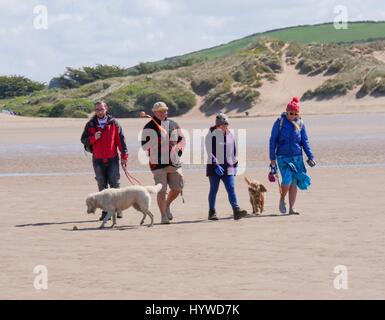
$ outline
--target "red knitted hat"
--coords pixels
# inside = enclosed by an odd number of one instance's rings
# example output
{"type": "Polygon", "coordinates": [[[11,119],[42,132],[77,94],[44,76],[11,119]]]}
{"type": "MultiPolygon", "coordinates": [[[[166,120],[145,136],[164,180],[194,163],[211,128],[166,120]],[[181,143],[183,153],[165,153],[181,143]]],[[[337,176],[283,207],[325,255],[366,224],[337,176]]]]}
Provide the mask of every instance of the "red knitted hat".
{"type": "Polygon", "coordinates": [[[288,112],[294,112],[299,113],[300,111],[299,98],[297,97],[293,97],[292,101],[288,103],[286,110],[288,112]]]}

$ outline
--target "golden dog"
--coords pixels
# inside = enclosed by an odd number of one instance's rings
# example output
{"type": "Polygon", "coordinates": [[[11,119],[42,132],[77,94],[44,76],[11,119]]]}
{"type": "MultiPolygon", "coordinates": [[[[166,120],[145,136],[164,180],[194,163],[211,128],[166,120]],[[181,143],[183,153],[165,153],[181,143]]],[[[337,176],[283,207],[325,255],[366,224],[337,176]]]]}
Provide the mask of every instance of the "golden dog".
{"type": "Polygon", "coordinates": [[[257,180],[251,181],[246,177],[245,176],[245,181],[246,181],[249,187],[248,188],[250,198],[250,202],[252,206],[253,212],[253,213],[258,214],[263,212],[264,208],[264,193],[268,191],[267,190],[264,185],[263,185],[258,181],[257,180]]]}

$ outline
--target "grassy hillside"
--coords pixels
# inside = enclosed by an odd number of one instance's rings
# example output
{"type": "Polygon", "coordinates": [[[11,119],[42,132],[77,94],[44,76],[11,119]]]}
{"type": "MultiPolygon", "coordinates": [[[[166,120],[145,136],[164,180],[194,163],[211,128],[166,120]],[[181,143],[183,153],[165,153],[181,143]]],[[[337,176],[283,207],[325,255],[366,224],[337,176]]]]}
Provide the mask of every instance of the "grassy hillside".
{"type": "Polygon", "coordinates": [[[323,43],[338,43],[361,42],[385,39],[385,22],[362,22],[354,23],[350,22],[347,29],[335,29],[333,24],[327,24],[312,26],[305,26],[290,28],[274,31],[264,33],[265,36],[272,37],[287,42],[312,43],[310,42],[323,43]]]}
{"type": "Polygon", "coordinates": [[[336,30],[333,23],[328,23],[319,25],[307,26],[301,26],[286,28],[259,33],[254,34],[225,44],[176,57],[154,62],[155,64],[159,63],[163,64],[177,58],[181,60],[193,58],[207,60],[218,58],[233,54],[240,50],[245,49],[259,38],[264,37],[277,39],[286,42],[297,42],[302,44],[313,43],[344,43],[372,41],[385,39],[385,22],[350,22],[347,30],[336,30]]]}
{"type": "Polygon", "coordinates": [[[205,115],[210,115],[220,110],[242,112],[258,104],[261,93],[259,89],[267,82],[274,82],[283,68],[283,63],[294,65],[302,76],[334,75],[316,89],[307,91],[301,99],[330,99],[344,95],[353,90],[357,90],[357,98],[368,96],[385,96],[385,60],[377,60],[378,53],[385,52],[385,41],[360,42],[384,36],[385,23],[358,23],[350,24],[350,29],[336,31],[331,24],[277,30],[251,36],[220,46],[185,55],[148,64],[143,64],[128,76],[122,76],[95,81],[69,89],[47,89],[11,99],[0,100],[0,109],[4,108],[28,116],[57,117],[87,117],[92,110],[94,101],[103,99],[111,105],[113,114],[118,117],[136,117],[141,109],[148,112],[155,101],[164,99],[170,107],[170,116],[180,115],[189,111],[198,101],[203,101],[199,108],[205,115]],[[158,71],[151,66],[158,64],[163,67],[158,71]]]}

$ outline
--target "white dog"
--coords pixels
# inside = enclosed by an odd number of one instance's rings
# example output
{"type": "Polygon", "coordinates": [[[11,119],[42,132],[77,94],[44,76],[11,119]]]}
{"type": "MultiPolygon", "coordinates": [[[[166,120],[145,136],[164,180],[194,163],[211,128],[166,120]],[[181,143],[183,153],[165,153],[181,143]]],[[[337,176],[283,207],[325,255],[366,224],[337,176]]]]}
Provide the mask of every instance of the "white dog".
{"type": "Polygon", "coordinates": [[[142,225],[147,215],[150,217],[151,221],[149,227],[153,225],[154,216],[150,211],[151,201],[150,193],[155,194],[161,190],[162,186],[160,183],[155,186],[140,186],[138,185],[117,189],[112,188],[88,195],[86,199],[87,213],[95,213],[96,209],[99,208],[108,213],[101,224],[100,228],[104,228],[107,221],[112,217],[113,220],[111,228],[113,228],[116,224],[116,211],[122,211],[132,206],[137,210],[143,213],[143,217],[140,223],[142,225]]]}

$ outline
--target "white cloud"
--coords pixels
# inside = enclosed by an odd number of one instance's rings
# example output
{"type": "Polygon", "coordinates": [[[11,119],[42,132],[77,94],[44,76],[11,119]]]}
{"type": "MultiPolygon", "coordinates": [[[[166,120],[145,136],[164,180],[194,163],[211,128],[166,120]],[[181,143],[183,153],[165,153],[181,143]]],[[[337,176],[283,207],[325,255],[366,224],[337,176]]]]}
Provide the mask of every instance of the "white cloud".
{"type": "Polygon", "coordinates": [[[127,1],[121,0],[110,1],[106,0],[54,0],[0,0],[0,42],[2,46],[0,53],[0,74],[21,74],[40,81],[48,81],[53,77],[64,72],[66,66],[79,67],[85,65],[94,65],[98,63],[117,64],[126,67],[134,65],[141,61],[156,60],[213,46],[246,36],[254,33],[282,27],[333,21],[334,17],[333,10],[336,4],[347,5],[351,19],[378,20],[385,20],[385,4],[383,0],[324,0],[295,0],[291,1],[277,0],[134,0],[127,1]],[[49,28],[44,31],[33,29],[33,7],[40,4],[48,7],[49,28]]]}
{"type": "Polygon", "coordinates": [[[64,14],[52,15],[48,14],[48,18],[50,26],[51,25],[56,23],[65,22],[80,22],[84,20],[87,16],[86,14],[68,14],[62,13],[64,14]]]}
{"type": "Polygon", "coordinates": [[[145,9],[158,16],[169,16],[172,12],[172,6],[169,1],[163,0],[143,0],[139,3],[145,9]]]}
{"type": "Polygon", "coordinates": [[[0,0],[0,12],[6,12],[6,13],[14,15],[15,14],[19,14],[23,13],[27,11],[29,6],[28,5],[25,1],[21,0],[15,0],[11,1],[5,0],[0,0]]]}
{"type": "Polygon", "coordinates": [[[146,34],[146,39],[149,41],[155,41],[162,40],[164,37],[164,33],[161,31],[157,31],[155,32],[151,32],[146,34]]]}
{"type": "Polygon", "coordinates": [[[209,16],[203,18],[203,22],[204,26],[211,28],[220,28],[229,23],[233,20],[233,18],[227,17],[209,16]]]}
{"type": "Polygon", "coordinates": [[[144,27],[149,26],[153,23],[153,19],[149,17],[143,17],[137,18],[133,17],[127,18],[124,17],[120,20],[129,27],[132,28],[140,28],[144,27]]]}

